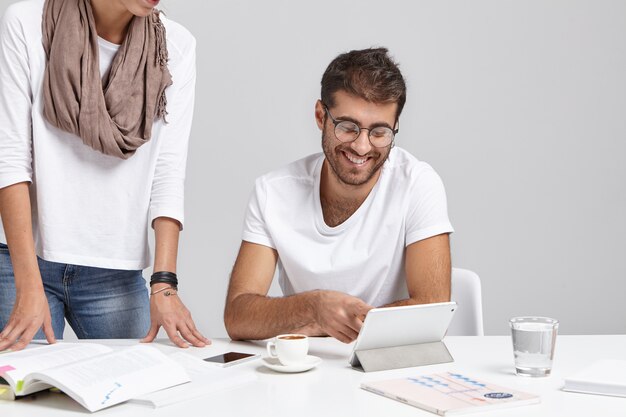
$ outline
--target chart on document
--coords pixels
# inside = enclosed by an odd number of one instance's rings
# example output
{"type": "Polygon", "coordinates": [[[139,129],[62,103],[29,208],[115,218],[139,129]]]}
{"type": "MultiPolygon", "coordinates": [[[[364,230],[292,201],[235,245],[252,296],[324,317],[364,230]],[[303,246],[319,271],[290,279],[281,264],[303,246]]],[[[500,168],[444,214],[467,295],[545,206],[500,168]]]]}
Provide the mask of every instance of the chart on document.
{"type": "Polygon", "coordinates": [[[502,408],[536,403],[540,402],[540,398],[536,395],[507,388],[454,372],[447,372],[427,375],[418,375],[405,378],[363,383],[362,388],[380,395],[442,415],[483,410],[490,408],[502,408]]]}

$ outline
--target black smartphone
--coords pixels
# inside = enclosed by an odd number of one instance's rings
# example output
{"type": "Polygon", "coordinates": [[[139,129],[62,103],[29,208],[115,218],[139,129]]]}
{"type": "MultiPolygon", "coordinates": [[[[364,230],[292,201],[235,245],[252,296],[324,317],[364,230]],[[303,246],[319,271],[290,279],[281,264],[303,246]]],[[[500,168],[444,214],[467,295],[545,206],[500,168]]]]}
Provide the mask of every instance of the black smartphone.
{"type": "Polygon", "coordinates": [[[228,352],[226,353],[207,358],[202,360],[213,363],[223,367],[226,367],[245,362],[260,357],[260,354],[254,354],[238,352],[228,352]]]}

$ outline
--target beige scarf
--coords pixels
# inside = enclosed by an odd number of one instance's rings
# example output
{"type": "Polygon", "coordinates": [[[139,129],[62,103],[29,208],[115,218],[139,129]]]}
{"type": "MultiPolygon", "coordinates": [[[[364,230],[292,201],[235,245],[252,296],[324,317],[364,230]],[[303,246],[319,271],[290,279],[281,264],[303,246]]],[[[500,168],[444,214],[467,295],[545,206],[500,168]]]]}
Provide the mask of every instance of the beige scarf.
{"type": "Polygon", "coordinates": [[[126,37],[114,58],[107,79],[102,81],[99,69],[99,54],[98,39],[90,0],[46,0],[43,12],[42,39],[47,58],[43,87],[44,99],[44,116],[48,122],[60,129],[78,135],[85,144],[104,154],[126,159],[133,155],[136,149],[150,140],[153,122],[166,116],[165,89],[173,83],[167,65],[167,52],[164,28],[156,10],[145,18],[135,17],[131,20],[126,37]]]}

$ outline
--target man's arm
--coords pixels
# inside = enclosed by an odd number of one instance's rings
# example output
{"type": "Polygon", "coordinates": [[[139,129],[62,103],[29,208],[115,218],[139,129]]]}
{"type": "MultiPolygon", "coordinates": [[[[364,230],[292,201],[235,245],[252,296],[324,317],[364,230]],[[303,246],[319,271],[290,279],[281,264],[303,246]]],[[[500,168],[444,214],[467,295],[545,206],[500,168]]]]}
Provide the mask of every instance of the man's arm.
{"type": "Polygon", "coordinates": [[[0,351],[9,348],[13,350],[20,350],[28,345],[38,330],[43,327],[44,333],[48,342],[54,343],[55,339],[51,323],[51,315],[45,294],[34,247],[29,190],[29,184],[25,181],[0,189],[0,210],[11,258],[15,280],[16,294],[16,300],[10,318],[0,333],[0,351]]]}
{"type": "Polygon", "coordinates": [[[444,302],[450,301],[451,285],[451,262],[449,237],[447,233],[428,238],[409,245],[406,249],[405,269],[409,298],[404,300],[400,300],[384,306],[389,307],[431,303],[444,302]]]}
{"type": "Polygon", "coordinates": [[[356,297],[333,291],[311,291],[287,297],[271,298],[267,296],[273,277],[278,257],[277,251],[268,247],[243,241],[232,274],[227,297],[224,317],[226,329],[233,340],[252,339],[264,339],[284,333],[298,332],[312,336],[326,334],[346,343],[356,339],[363,322],[357,317],[363,315],[372,308],[356,297]]]}

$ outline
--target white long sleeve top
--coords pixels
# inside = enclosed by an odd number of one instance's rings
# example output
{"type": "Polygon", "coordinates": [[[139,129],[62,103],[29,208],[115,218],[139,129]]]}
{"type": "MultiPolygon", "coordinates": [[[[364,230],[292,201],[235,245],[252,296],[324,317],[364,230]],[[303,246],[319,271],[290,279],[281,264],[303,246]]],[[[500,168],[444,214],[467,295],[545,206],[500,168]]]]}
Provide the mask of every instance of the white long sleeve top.
{"type": "MultiPolygon", "coordinates": [[[[166,90],[167,106],[167,124],[159,120],[154,124],[150,141],[139,148],[135,154],[126,160],[104,155],[83,144],[80,138],[51,126],[43,117],[43,79],[46,61],[41,39],[43,0],[28,0],[10,5],[0,21],[0,189],[20,182],[30,182],[34,241],[37,255],[48,261],[115,269],[143,269],[151,263],[148,236],[149,227],[157,217],[170,217],[184,223],[184,182],[187,153],[194,103],[195,79],[195,39],[185,28],[161,15],[166,31],[170,70],[174,83],[166,90]]],[[[107,72],[118,47],[100,38],[100,74],[107,72]]],[[[0,225],[0,242],[6,243],[4,231],[0,225]]]]}

